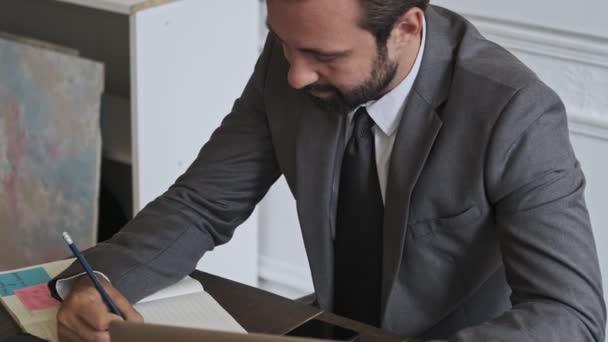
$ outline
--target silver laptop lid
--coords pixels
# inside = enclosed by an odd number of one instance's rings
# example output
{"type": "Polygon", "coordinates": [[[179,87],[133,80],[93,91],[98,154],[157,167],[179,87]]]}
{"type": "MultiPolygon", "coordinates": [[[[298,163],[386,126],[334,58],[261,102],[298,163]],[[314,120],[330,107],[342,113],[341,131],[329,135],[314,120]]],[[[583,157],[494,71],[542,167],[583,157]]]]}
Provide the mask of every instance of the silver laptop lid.
{"type": "Polygon", "coordinates": [[[110,336],[112,342],[132,342],[136,341],[157,342],[165,341],[176,342],[174,341],[187,342],[213,341],[220,342],[310,342],[329,341],[324,340],[257,334],[244,334],[195,329],[163,326],[159,325],[134,323],[121,321],[113,321],[110,326],[110,336]]]}

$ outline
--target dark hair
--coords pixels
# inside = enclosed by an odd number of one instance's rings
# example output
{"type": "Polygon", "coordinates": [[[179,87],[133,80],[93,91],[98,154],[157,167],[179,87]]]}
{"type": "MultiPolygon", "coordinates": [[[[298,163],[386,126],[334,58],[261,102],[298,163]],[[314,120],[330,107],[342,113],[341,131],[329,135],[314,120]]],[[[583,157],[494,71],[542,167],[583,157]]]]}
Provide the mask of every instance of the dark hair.
{"type": "Polygon", "coordinates": [[[360,25],[365,29],[372,33],[375,37],[379,46],[385,45],[398,18],[404,13],[414,7],[418,7],[425,11],[429,3],[429,0],[359,0],[363,11],[360,25]]]}

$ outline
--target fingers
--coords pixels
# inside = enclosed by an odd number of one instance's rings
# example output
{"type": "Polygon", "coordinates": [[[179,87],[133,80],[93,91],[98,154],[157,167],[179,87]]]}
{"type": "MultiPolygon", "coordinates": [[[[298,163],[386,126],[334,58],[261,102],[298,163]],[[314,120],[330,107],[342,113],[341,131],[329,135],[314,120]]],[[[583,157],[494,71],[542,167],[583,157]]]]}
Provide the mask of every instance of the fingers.
{"type": "Polygon", "coordinates": [[[69,307],[65,310],[62,308],[57,316],[58,324],[58,334],[61,341],[109,341],[109,334],[107,329],[103,330],[93,328],[89,323],[73,312],[69,311],[69,307]]]}
{"type": "MultiPolygon", "coordinates": [[[[90,283],[82,280],[73,290],[62,304],[57,314],[58,328],[58,333],[61,341],[109,341],[109,335],[108,330],[111,321],[123,319],[109,312],[108,308],[96,288],[90,283]]],[[[114,288],[107,282],[101,282],[112,300],[127,320],[137,322],[143,322],[143,318],[120,292],[114,288]]]]}
{"type": "Polygon", "coordinates": [[[108,332],[109,322],[114,319],[121,319],[116,316],[109,313],[100,298],[95,298],[94,294],[89,293],[89,291],[81,291],[69,297],[62,305],[57,315],[58,327],[58,334],[61,341],[109,341],[109,336],[108,332]]]}
{"type": "Polygon", "coordinates": [[[58,337],[61,342],[78,342],[85,341],[106,342],[110,342],[110,337],[108,331],[97,331],[86,329],[78,329],[74,330],[71,328],[60,323],[58,325],[58,337]]]}
{"type": "Polygon", "coordinates": [[[143,318],[140,313],[136,311],[129,301],[117,290],[112,287],[107,290],[114,303],[117,307],[125,319],[125,320],[139,323],[143,323],[143,318]]]}
{"type": "Polygon", "coordinates": [[[81,338],[74,332],[60,325],[58,325],[58,332],[59,340],[62,342],[75,342],[81,340],[81,338]]]}
{"type": "Polygon", "coordinates": [[[76,303],[74,303],[73,310],[76,318],[85,324],[91,329],[97,331],[108,331],[110,322],[117,316],[110,313],[105,303],[97,293],[88,294],[91,298],[85,297],[85,294],[75,299],[76,303]]]}

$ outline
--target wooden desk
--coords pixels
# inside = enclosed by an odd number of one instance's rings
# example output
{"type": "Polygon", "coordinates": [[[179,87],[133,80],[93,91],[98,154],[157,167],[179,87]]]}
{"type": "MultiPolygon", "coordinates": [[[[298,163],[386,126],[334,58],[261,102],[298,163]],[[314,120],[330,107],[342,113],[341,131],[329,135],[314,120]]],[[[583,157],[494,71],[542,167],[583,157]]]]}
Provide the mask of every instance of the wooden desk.
{"type": "MultiPolygon", "coordinates": [[[[252,287],[196,270],[191,276],[203,284],[205,290],[213,296],[248,332],[281,335],[313,317],[357,331],[361,334],[360,342],[373,341],[382,342],[405,341],[402,337],[386,333],[376,328],[322,311],[318,308],[307,305],[252,287]]],[[[16,334],[20,331],[4,308],[0,304],[0,340],[16,334]]]]}

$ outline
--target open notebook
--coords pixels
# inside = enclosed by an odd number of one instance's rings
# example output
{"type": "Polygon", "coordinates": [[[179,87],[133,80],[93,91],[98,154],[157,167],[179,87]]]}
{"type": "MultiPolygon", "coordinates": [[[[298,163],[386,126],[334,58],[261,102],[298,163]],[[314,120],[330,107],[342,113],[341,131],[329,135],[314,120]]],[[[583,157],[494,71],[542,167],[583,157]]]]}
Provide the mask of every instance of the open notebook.
{"type": "MultiPolygon", "coordinates": [[[[50,296],[46,283],[70,265],[74,259],[69,259],[0,273],[0,299],[11,315],[25,331],[31,334],[50,341],[58,341],[56,326],[56,314],[60,303],[50,296]]],[[[199,282],[187,276],[179,282],[143,299],[134,306],[142,315],[146,323],[154,323],[182,327],[195,328],[244,333],[246,332],[203,288],[199,282]]]]}

